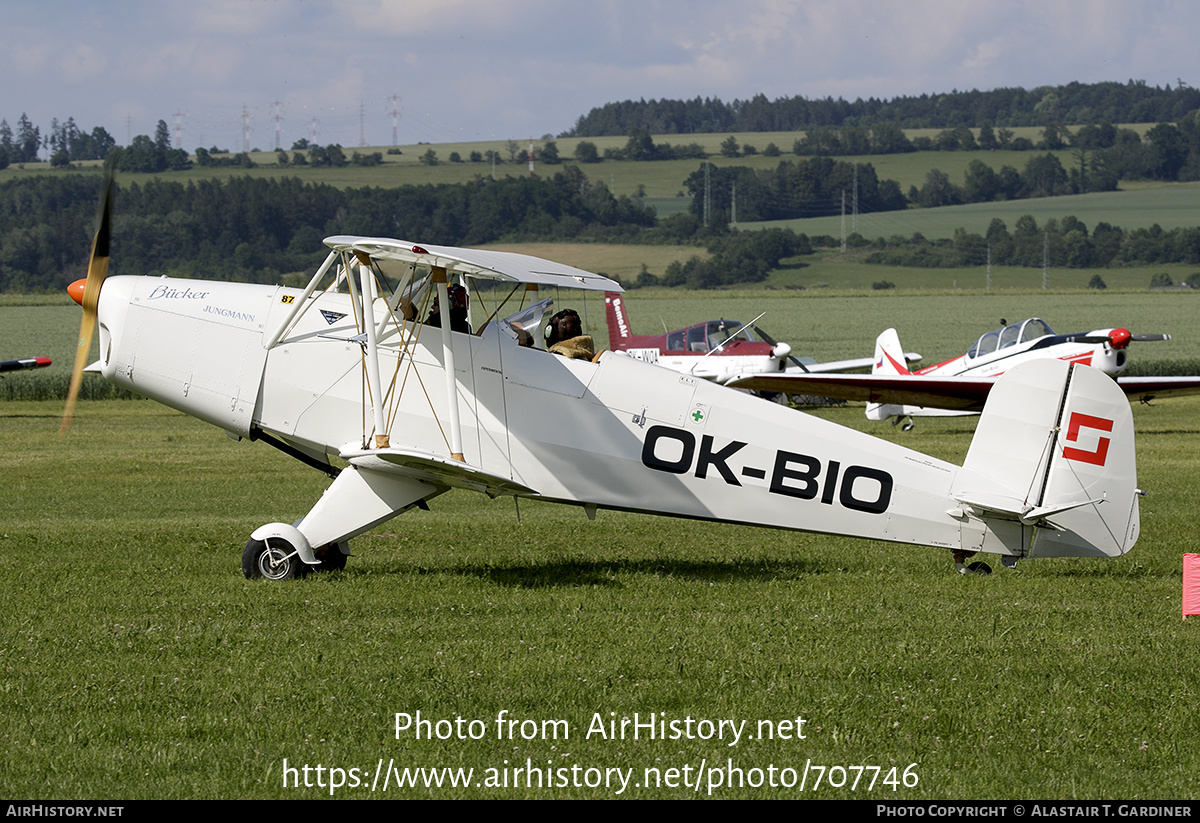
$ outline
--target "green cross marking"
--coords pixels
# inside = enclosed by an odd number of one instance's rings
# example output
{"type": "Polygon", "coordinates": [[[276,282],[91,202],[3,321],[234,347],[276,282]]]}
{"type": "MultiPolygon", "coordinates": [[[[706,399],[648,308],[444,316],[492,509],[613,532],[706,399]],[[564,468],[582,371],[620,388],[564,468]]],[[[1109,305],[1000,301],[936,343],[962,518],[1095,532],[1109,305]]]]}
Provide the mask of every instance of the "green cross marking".
{"type": "Polygon", "coordinates": [[[700,422],[704,417],[704,413],[698,409],[693,411],[691,415],[695,422],[700,422]]]}

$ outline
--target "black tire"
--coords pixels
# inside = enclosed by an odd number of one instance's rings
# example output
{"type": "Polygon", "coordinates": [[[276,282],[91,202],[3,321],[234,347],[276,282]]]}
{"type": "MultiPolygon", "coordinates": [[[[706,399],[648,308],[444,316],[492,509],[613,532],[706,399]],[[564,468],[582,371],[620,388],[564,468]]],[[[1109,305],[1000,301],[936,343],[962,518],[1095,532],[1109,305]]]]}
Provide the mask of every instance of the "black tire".
{"type": "Polygon", "coordinates": [[[242,568],[244,576],[248,579],[264,578],[277,581],[289,580],[303,576],[306,570],[305,565],[290,543],[279,538],[272,538],[270,547],[265,542],[252,539],[245,546],[242,557],[242,568]]]}
{"type": "Polygon", "coordinates": [[[340,571],[345,568],[348,556],[345,550],[349,548],[347,543],[329,544],[316,552],[319,563],[313,570],[320,571],[340,571]]]}

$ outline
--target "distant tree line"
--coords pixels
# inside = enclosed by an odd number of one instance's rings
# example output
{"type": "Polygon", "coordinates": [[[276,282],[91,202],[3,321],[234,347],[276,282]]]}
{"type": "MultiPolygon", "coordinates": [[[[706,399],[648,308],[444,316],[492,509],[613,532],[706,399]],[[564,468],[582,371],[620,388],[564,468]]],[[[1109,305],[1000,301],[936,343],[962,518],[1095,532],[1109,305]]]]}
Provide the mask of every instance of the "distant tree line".
{"type": "MultiPolygon", "coordinates": [[[[184,183],[154,178],[120,185],[114,199],[112,272],[177,275],[276,283],[286,273],[311,270],[324,255],[323,237],[338,234],[403,237],[444,245],[476,245],[503,240],[626,239],[653,232],[655,213],[627,197],[614,197],[604,185],[594,185],[573,165],[549,178],[478,179],[471,184],[342,190],[323,184],[306,184],[294,178],[205,180],[184,183]]],[[[95,172],[20,177],[0,184],[0,291],[25,292],[60,289],[83,274],[90,246],[100,178],[95,172]]]]}
{"type": "Polygon", "coordinates": [[[858,209],[863,212],[891,211],[907,208],[907,202],[896,180],[878,180],[874,167],[870,163],[856,164],[823,157],[782,162],[773,170],[757,170],[742,166],[703,165],[684,180],[684,187],[692,197],[691,214],[703,219],[707,215],[709,224],[737,221],[761,221],[835,215],[844,207],[849,211],[854,207],[853,199],[857,191],[858,209]]]}
{"type": "Polygon", "coordinates": [[[930,240],[922,236],[881,238],[871,243],[860,237],[851,238],[851,244],[870,250],[865,261],[872,263],[918,267],[949,267],[1003,265],[1031,267],[1098,268],[1123,265],[1169,263],[1200,264],[1200,226],[1163,230],[1159,225],[1127,231],[1106,222],[1098,223],[1091,231],[1077,218],[1068,215],[1061,220],[1049,219],[1040,227],[1032,216],[1026,215],[1017,219],[1011,232],[1003,220],[993,218],[985,235],[958,229],[952,239],[930,240]]]}
{"type": "Polygon", "coordinates": [[[712,237],[706,243],[710,256],[706,259],[696,255],[684,262],[673,261],[660,278],[644,270],[631,286],[635,288],[656,285],[697,289],[708,289],[740,283],[761,282],[785,258],[812,253],[812,246],[807,236],[785,229],[770,229],[762,231],[729,234],[712,237]]]}
{"type": "MultiPolygon", "coordinates": [[[[868,126],[819,127],[793,142],[792,153],[800,156],[877,155],[923,151],[989,151],[1000,149],[1019,151],[1071,151],[1074,156],[1071,171],[1051,172],[1063,180],[1054,186],[1059,194],[1114,190],[1121,179],[1152,179],[1166,181],[1200,181],[1200,110],[1195,110],[1173,123],[1159,123],[1142,135],[1106,122],[1081,126],[1073,132],[1064,126],[1046,126],[1039,141],[1014,136],[1008,128],[994,129],[986,122],[977,135],[965,125],[945,130],[933,137],[921,136],[910,138],[894,123],[881,123],[868,126]]],[[[581,140],[576,144],[575,159],[583,165],[610,159],[644,161],[708,158],[706,150],[698,144],[655,143],[648,131],[634,127],[624,147],[606,149],[602,154],[591,141],[581,140]]],[[[1018,173],[1007,166],[992,174],[1005,179],[974,181],[997,190],[996,195],[982,198],[950,193],[951,199],[934,205],[1034,196],[1037,187],[1016,185],[1018,173]]],[[[720,145],[719,154],[726,158],[759,155],[778,158],[784,151],[772,142],[761,150],[752,144],[741,144],[732,134],[720,145]]],[[[1052,156],[1029,162],[1031,166],[1062,163],[1052,156]]],[[[992,168],[981,159],[971,164],[980,170],[992,168]]],[[[1027,168],[1026,175],[1037,173],[1037,168],[1027,168]]],[[[910,193],[910,202],[921,202],[910,193]]]]}
{"type": "Polygon", "coordinates": [[[582,116],[563,137],[625,136],[635,129],[662,135],[733,132],[796,131],[828,126],[834,127],[891,123],[902,129],[1002,126],[1007,128],[1064,124],[1173,122],[1200,107],[1200,91],[1180,81],[1176,87],[1159,87],[1131,80],[1126,83],[1074,83],[1030,89],[1011,88],[982,91],[975,90],[880,99],[871,97],[850,102],[840,98],[807,99],[801,96],[768,100],[764,94],[728,103],[710,97],[690,100],[630,100],[605,104],[582,116]]]}
{"type": "Polygon", "coordinates": [[[62,124],[55,118],[51,123],[49,134],[44,136],[39,128],[30,121],[26,114],[22,113],[14,130],[6,120],[0,120],[0,170],[12,164],[40,162],[39,151],[49,149],[51,163],[57,166],[65,165],[74,160],[92,160],[103,159],[116,145],[115,140],[102,127],[96,127],[89,133],[79,129],[72,117],[62,124]]]}
{"type": "Polygon", "coordinates": [[[913,205],[925,208],[1116,190],[1121,179],[1200,180],[1200,117],[1190,117],[1177,124],[1160,124],[1149,130],[1144,140],[1131,130],[1100,126],[1079,130],[1066,168],[1055,153],[1033,154],[1021,170],[1006,164],[997,169],[981,158],[970,160],[960,185],[939,169],[930,169],[923,184],[903,193],[895,180],[879,179],[872,164],[836,161],[827,156],[781,161],[774,169],[758,170],[743,166],[704,165],[685,179],[684,188],[692,197],[690,212],[711,224],[732,221],[762,221],[827,216],[853,210],[862,213],[900,210],[913,205]]]}
{"type": "Polygon", "coordinates": [[[192,168],[192,163],[186,150],[172,148],[169,130],[165,121],[159,119],[154,138],[144,135],[135,136],[129,146],[123,149],[118,158],[118,169],[123,172],[152,173],[156,172],[184,170],[192,168]]]}

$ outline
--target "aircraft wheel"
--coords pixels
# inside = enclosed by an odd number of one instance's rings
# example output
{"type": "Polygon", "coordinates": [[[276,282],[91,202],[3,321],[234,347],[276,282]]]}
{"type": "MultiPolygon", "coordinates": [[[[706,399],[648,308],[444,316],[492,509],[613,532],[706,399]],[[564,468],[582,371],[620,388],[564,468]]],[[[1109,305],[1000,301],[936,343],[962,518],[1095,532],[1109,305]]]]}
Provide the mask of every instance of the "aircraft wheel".
{"type": "Polygon", "coordinates": [[[314,570],[321,571],[340,571],[345,568],[348,557],[348,543],[342,542],[328,545],[316,553],[320,561],[314,570]]]}
{"type": "Polygon", "coordinates": [[[242,570],[247,579],[263,578],[280,581],[302,577],[306,570],[304,563],[289,543],[275,537],[269,547],[264,541],[251,539],[244,548],[242,559],[242,570]]]}
{"type": "Polygon", "coordinates": [[[956,563],[956,569],[960,574],[967,575],[976,575],[983,576],[990,575],[992,571],[989,565],[983,562],[974,562],[968,565],[963,564],[961,561],[956,563]]]}
{"type": "Polygon", "coordinates": [[[915,425],[915,421],[910,417],[906,423],[901,427],[902,431],[907,432],[912,430],[915,425]]]}

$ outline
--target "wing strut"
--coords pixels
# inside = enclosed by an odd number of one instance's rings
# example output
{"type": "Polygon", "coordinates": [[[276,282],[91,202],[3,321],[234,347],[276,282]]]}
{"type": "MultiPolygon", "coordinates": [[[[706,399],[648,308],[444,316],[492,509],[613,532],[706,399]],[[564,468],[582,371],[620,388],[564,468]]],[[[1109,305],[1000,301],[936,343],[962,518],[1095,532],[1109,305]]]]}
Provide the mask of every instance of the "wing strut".
{"type": "Polygon", "coordinates": [[[450,306],[447,283],[453,264],[443,267],[432,267],[431,275],[437,287],[441,320],[441,327],[449,418],[451,457],[459,462],[465,462],[463,450],[454,354],[451,335],[450,306]]]}
{"type": "Polygon", "coordinates": [[[375,283],[369,254],[355,250],[354,254],[358,262],[361,286],[361,298],[363,302],[363,315],[367,341],[366,362],[368,373],[368,387],[374,418],[376,448],[390,448],[389,436],[385,429],[385,416],[383,404],[383,391],[380,374],[377,333],[374,317],[375,283]]]}
{"type": "Polygon", "coordinates": [[[291,310],[276,330],[266,342],[265,349],[272,349],[293,326],[303,312],[310,305],[309,298],[334,261],[339,257],[338,252],[332,250],[310,280],[301,296],[294,302],[291,310]]]}

